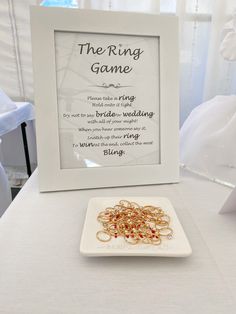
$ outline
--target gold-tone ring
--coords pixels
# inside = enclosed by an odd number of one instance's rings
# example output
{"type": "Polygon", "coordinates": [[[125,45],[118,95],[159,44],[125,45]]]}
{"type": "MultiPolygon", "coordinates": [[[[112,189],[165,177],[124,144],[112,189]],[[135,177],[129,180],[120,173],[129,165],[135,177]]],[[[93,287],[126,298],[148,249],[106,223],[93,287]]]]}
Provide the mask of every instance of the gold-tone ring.
{"type": "Polygon", "coordinates": [[[160,245],[161,243],[161,238],[159,237],[155,239],[154,237],[152,240],[152,244],[155,245],[160,245]]]}
{"type": "Polygon", "coordinates": [[[173,235],[173,230],[172,229],[168,227],[164,227],[164,228],[159,229],[159,232],[160,236],[164,236],[169,237],[173,235]]]}
{"type": "Polygon", "coordinates": [[[97,232],[96,235],[97,239],[102,242],[109,242],[111,240],[111,236],[107,231],[103,231],[101,230],[97,232]],[[105,235],[109,237],[106,239],[100,237],[101,234],[105,234],[105,235]]]}
{"type": "Polygon", "coordinates": [[[142,243],[147,244],[152,244],[152,240],[149,238],[144,238],[143,240],[142,238],[142,243]]]}
{"type": "Polygon", "coordinates": [[[132,208],[136,209],[140,209],[140,205],[135,202],[132,202],[130,203],[132,208]]]}
{"type": "Polygon", "coordinates": [[[131,205],[131,203],[129,201],[125,200],[120,200],[119,203],[121,206],[130,207],[131,205]]]}
{"type": "Polygon", "coordinates": [[[132,238],[128,237],[130,238],[124,237],[125,241],[129,244],[134,245],[138,243],[140,241],[136,238],[132,238]]]}

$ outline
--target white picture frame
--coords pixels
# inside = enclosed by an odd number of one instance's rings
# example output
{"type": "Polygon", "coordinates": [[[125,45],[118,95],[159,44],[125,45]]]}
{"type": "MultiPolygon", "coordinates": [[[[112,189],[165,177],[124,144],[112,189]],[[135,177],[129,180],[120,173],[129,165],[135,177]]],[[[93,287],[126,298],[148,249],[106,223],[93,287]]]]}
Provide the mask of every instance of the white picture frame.
{"type": "MultiPolygon", "coordinates": [[[[178,20],[176,16],[104,11],[55,8],[48,8],[33,6],[31,10],[31,23],[34,78],[34,93],[36,108],[36,123],[39,178],[39,187],[41,192],[50,191],[138,185],[142,185],[179,182],[179,77],[178,20]],[[132,91],[140,91],[140,81],[144,82],[149,80],[149,75],[145,74],[146,68],[151,70],[152,64],[158,64],[158,80],[150,80],[150,84],[157,82],[156,91],[154,85],[150,90],[147,104],[141,104],[144,110],[146,106],[155,105],[157,109],[155,129],[150,129],[147,123],[145,136],[151,136],[158,149],[154,150],[154,155],[147,160],[152,161],[145,164],[145,159],[137,164],[131,160],[126,164],[117,162],[117,158],[112,161],[115,165],[110,166],[104,158],[104,167],[102,157],[99,157],[101,162],[98,167],[68,166],[69,155],[76,152],[66,148],[66,141],[62,141],[64,126],[61,128],[61,106],[57,106],[60,100],[58,81],[58,66],[60,62],[60,42],[65,42],[68,48],[71,43],[70,37],[72,33],[81,38],[86,35],[93,40],[104,43],[114,37],[114,40],[132,40],[137,37],[141,39],[141,44],[149,49],[149,61],[143,57],[143,76],[137,70],[133,71],[133,78],[136,82],[135,71],[137,71],[137,84],[132,91]],[[153,47],[157,47],[158,62],[154,57],[152,53],[153,47]],[[157,104],[152,104],[152,99],[158,99],[157,104]],[[152,134],[152,130],[158,130],[157,134],[152,134]]],[[[134,146],[131,151],[127,148],[127,158],[136,154],[134,146]]],[[[133,60],[126,55],[122,60],[126,60],[130,65],[133,60]]],[[[83,60],[90,62],[87,50],[83,60]]],[[[88,74],[83,69],[83,77],[88,74]]],[[[134,53],[129,50],[129,57],[134,53]]],[[[81,48],[79,54],[84,53],[81,48]]],[[[122,74],[119,81],[122,82],[122,74]]],[[[113,88],[115,84],[110,84],[113,88]]],[[[134,115],[138,112],[134,110],[134,115]]],[[[98,156],[99,151],[95,151],[98,156]]],[[[114,51],[114,59],[116,55],[114,51]]]]}

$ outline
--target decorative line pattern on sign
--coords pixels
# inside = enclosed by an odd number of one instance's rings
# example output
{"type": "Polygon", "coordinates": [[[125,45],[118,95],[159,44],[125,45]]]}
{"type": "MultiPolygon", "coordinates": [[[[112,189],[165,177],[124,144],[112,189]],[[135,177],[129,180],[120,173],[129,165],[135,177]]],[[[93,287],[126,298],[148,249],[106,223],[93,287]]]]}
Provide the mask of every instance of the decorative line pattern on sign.
{"type": "Polygon", "coordinates": [[[93,85],[89,87],[93,87],[106,88],[112,88],[110,87],[118,89],[119,88],[134,87],[130,85],[122,85],[119,83],[116,84],[116,85],[112,83],[108,84],[104,83],[101,85],[93,85]]]}

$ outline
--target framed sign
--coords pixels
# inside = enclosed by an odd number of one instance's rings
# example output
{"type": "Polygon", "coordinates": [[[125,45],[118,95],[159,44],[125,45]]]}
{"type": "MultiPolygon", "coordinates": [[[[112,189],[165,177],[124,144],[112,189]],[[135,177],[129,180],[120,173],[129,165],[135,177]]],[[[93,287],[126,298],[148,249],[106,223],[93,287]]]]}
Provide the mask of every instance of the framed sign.
{"type": "Polygon", "coordinates": [[[177,182],[179,174],[178,149],[178,135],[179,131],[178,118],[179,113],[178,104],[178,22],[175,16],[162,16],[146,14],[53,8],[31,7],[31,16],[35,90],[38,161],[41,191],[93,188],[112,186],[122,186],[177,182]]]}

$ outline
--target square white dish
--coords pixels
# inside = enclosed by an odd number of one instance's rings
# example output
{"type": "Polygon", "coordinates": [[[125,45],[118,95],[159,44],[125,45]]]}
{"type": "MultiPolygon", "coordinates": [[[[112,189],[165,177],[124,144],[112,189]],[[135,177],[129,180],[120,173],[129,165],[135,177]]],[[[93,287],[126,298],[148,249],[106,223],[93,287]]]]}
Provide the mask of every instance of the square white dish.
{"type": "Polygon", "coordinates": [[[161,197],[129,197],[105,197],[92,198],[89,202],[80,245],[80,251],[83,255],[90,256],[151,256],[174,257],[185,257],[191,255],[192,251],[191,247],[180,222],[171,203],[167,198],[161,197]],[[120,202],[120,200],[126,200],[135,202],[142,206],[149,205],[160,206],[170,218],[170,226],[173,230],[173,238],[170,240],[165,238],[160,245],[140,244],[134,245],[128,244],[122,237],[113,238],[108,242],[101,242],[97,239],[96,234],[99,230],[102,230],[102,226],[97,219],[98,214],[107,207],[112,207],[120,202]]]}

